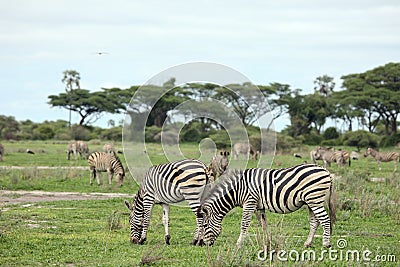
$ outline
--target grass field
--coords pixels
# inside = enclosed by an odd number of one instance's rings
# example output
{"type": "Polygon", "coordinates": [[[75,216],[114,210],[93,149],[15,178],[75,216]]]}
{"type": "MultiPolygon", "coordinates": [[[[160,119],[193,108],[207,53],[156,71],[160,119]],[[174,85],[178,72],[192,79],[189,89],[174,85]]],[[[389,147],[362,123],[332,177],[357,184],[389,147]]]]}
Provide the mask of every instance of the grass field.
{"type": "MultiPolygon", "coordinates": [[[[161,220],[161,207],[154,206],[148,238],[144,246],[133,245],[129,243],[128,211],[120,197],[107,200],[64,201],[29,203],[14,205],[0,204],[0,266],[134,266],[141,265],[164,266],[324,266],[400,266],[400,172],[393,174],[393,163],[383,163],[383,169],[380,173],[373,158],[361,158],[357,161],[352,161],[352,166],[340,169],[335,166],[330,167],[336,178],[338,220],[333,229],[332,250],[324,252],[322,245],[322,228],[318,230],[312,249],[315,254],[315,260],[309,255],[310,251],[303,248],[303,244],[308,234],[308,212],[305,208],[291,214],[283,215],[267,213],[268,229],[263,233],[254,217],[249,236],[241,249],[237,250],[235,244],[240,231],[241,209],[237,208],[230,212],[223,221],[223,230],[213,247],[195,247],[189,246],[195,226],[195,216],[188,208],[172,206],[170,220],[171,246],[164,245],[164,232],[161,220]],[[370,260],[362,259],[364,253],[370,260]],[[301,262],[302,254],[306,260],[301,262]],[[271,252],[274,258],[268,258],[271,252]]],[[[66,142],[5,142],[6,153],[0,166],[24,166],[24,169],[0,169],[0,189],[15,190],[37,190],[67,192],[109,192],[135,194],[138,185],[128,173],[122,187],[106,185],[106,174],[102,175],[102,186],[89,186],[89,170],[61,169],[41,170],[36,166],[87,166],[86,160],[66,160],[65,150],[66,142]],[[27,148],[36,151],[34,155],[24,153],[27,148]]],[[[309,147],[305,147],[275,157],[273,167],[286,167],[301,163],[305,160],[293,157],[292,152],[308,155],[309,147]]],[[[151,144],[147,150],[153,162],[160,163],[165,160],[159,147],[151,144]]],[[[181,148],[186,157],[199,157],[198,146],[185,143],[181,148]]],[[[89,145],[91,150],[101,150],[102,144],[96,142],[89,145]]],[[[18,192],[11,197],[19,198],[18,192]]]]}

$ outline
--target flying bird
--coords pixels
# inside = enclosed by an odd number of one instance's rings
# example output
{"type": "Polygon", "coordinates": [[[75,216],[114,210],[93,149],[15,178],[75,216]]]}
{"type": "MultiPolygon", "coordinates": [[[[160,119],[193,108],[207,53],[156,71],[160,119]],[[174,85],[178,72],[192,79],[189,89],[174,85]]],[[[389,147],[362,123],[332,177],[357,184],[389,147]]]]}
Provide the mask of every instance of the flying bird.
{"type": "Polygon", "coordinates": [[[102,55],[109,54],[108,52],[94,52],[94,54],[98,55],[102,55]]]}

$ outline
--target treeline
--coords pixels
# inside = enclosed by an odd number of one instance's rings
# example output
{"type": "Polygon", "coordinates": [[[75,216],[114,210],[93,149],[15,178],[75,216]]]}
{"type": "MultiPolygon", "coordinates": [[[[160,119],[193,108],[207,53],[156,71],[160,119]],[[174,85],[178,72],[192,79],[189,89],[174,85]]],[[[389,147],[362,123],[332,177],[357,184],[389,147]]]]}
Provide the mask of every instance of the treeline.
{"type": "Polygon", "coordinates": [[[68,121],[63,120],[51,121],[46,121],[39,123],[33,122],[30,120],[18,121],[12,116],[0,115],[0,140],[56,140],[86,140],[98,139],[105,140],[120,141],[122,137],[122,126],[116,126],[106,129],[100,127],[88,126],[83,126],[75,124],[69,127],[68,121]]]}
{"type": "MultiPolygon", "coordinates": [[[[336,89],[336,82],[328,75],[318,76],[314,81],[315,86],[312,93],[305,94],[302,89],[294,89],[288,84],[274,82],[267,85],[238,84],[220,85],[205,83],[193,83],[176,86],[175,79],[171,78],[162,85],[133,86],[127,89],[113,88],[103,88],[99,91],[95,92],[80,88],[80,74],[75,71],[64,71],[62,81],[65,85],[65,92],[48,96],[50,106],[64,108],[72,112],[76,112],[81,118],[78,125],[72,125],[70,121],[45,122],[37,125],[29,121],[2,123],[11,129],[17,125],[20,131],[12,131],[14,136],[10,135],[10,130],[0,132],[2,139],[58,139],[119,138],[121,126],[105,130],[90,125],[104,113],[125,113],[132,118],[127,130],[146,132],[146,141],[157,143],[160,139],[161,129],[179,106],[184,121],[174,122],[180,130],[178,138],[172,133],[165,133],[172,139],[189,142],[197,142],[206,137],[220,140],[221,146],[229,140],[221,122],[230,125],[233,113],[242,124],[253,132],[254,123],[259,116],[269,112],[269,121],[260,126],[266,131],[270,131],[274,121],[287,114],[291,122],[279,135],[279,139],[289,143],[313,144],[364,145],[386,146],[397,144],[400,140],[398,132],[398,116],[400,112],[400,63],[389,63],[361,73],[342,75],[342,88],[336,89]],[[214,99],[233,111],[218,121],[209,116],[209,110],[222,115],[223,109],[210,102],[203,101],[207,99],[214,99]],[[334,121],[336,125],[341,125],[341,130],[326,126],[328,121],[334,121]],[[203,103],[200,105],[181,105],[190,100],[203,103]],[[363,131],[353,132],[355,122],[363,131]],[[76,138],[79,134],[88,138],[76,138]]],[[[133,139],[138,134],[131,134],[133,139]]],[[[264,133],[257,132],[258,137],[264,133]]]]}

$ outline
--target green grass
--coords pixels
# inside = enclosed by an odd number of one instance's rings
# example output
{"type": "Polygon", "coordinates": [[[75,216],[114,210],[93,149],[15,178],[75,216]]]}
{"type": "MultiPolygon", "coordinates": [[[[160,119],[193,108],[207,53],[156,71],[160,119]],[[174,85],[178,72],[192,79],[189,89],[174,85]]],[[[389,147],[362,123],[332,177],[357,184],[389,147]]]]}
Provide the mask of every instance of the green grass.
{"type": "MultiPolygon", "coordinates": [[[[189,245],[192,240],[195,223],[194,214],[187,208],[172,206],[170,216],[171,246],[164,246],[164,231],[161,220],[161,206],[155,206],[152,215],[150,229],[146,243],[142,246],[129,244],[128,210],[123,203],[124,199],[117,198],[108,200],[42,202],[29,205],[24,204],[0,206],[0,266],[134,266],[145,264],[156,266],[272,266],[364,266],[367,262],[347,261],[344,254],[342,259],[330,260],[326,256],[323,261],[297,262],[289,259],[288,262],[279,261],[275,253],[273,262],[256,259],[259,252],[266,245],[268,249],[302,252],[304,243],[309,231],[308,212],[305,208],[291,214],[283,215],[267,213],[268,230],[263,234],[254,217],[245,245],[237,252],[235,244],[240,232],[241,209],[237,208],[230,212],[223,221],[223,231],[213,247],[193,247],[189,245]]],[[[371,262],[370,266],[398,266],[400,262],[400,173],[393,174],[393,163],[382,163],[383,170],[379,173],[377,163],[371,158],[362,158],[358,161],[353,161],[352,166],[339,169],[336,165],[329,168],[336,176],[335,186],[337,194],[337,214],[338,220],[333,229],[332,244],[337,253],[345,253],[349,250],[362,252],[368,249],[371,253],[371,258],[377,255],[396,258],[396,262],[371,262]],[[347,247],[342,250],[338,249],[336,242],[341,239],[347,240],[347,247]],[[373,177],[385,178],[383,182],[370,182],[373,177]]],[[[68,166],[72,164],[86,166],[86,160],[66,161],[64,152],[66,144],[37,142],[4,143],[7,152],[1,165],[28,166],[23,170],[0,170],[0,188],[12,190],[33,190],[83,192],[117,192],[133,194],[137,191],[137,185],[131,176],[127,176],[122,187],[115,186],[110,187],[106,184],[106,174],[102,174],[103,182],[101,186],[89,186],[89,170],[39,170],[34,166],[68,166]],[[41,148],[48,152],[31,155],[17,151],[21,147],[25,147],[28,143],[31,149],[41,148]],[[36,156],[36,161],[26,162],[28,156],[36,156]]],[[[301,163],[306,159],[295,158],[289,153],[276,156],[273,167],[286,167],[301,163]]],[[[146,149],[152,160],[160,163],[166,160],[157,145],[152,144],[146,149]]],[[[186,156],[196,158],[199,154],[197,144],[184,144],[181,148],[186,156]]],[[[322,249],[322,229],[319,228],[312,249],[319,255],[322,249]]],[[[307,155],[307,148],[302,148],[301,153],[307,155]]],[[[101,149],[101,143],[90,147],[101,149]]]]}

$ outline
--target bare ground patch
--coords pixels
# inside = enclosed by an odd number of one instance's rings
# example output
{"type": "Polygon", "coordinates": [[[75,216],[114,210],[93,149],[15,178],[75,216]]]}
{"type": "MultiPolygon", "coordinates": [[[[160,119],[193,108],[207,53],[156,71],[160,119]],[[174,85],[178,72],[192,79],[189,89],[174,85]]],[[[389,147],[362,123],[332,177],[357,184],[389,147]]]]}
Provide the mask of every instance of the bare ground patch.
{"type": "Polygon", "coordinates": [[[10,204],[30,203],[43,202],[55,201],[66,200],[101,200],[120,197],[125,197],[130,198],[133,196],[129,194],[119,193],[89,193],[67,192],[57,192],[35,191],[27,191],[19,190],[15,191],[5,190],[0,190],[0,207],[10,204]]]}

